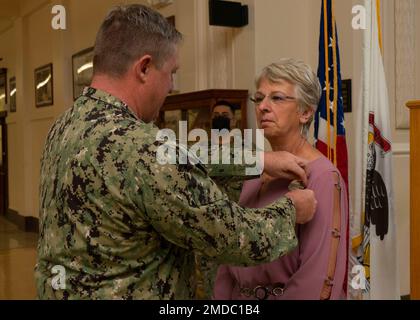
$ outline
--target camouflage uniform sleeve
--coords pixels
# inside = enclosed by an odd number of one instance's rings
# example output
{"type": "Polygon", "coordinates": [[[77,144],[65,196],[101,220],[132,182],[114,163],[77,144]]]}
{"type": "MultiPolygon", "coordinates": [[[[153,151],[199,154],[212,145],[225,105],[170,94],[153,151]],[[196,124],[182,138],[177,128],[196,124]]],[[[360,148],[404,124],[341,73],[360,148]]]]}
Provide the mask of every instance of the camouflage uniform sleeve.
{"type": "Polygon", "coordinates": [[[148,219],[151,224],[164,238],[180,247],[190,250],[194,250],[220,263],[239,265],[252,265],[272,261],[294,249],[297,243],[294,227],[295,223],[295,209],[292,202],[287,198],[283,198],[265,208],[259,209],[244,209],[227,197],[208,176],[204,167],[199,164],[158,164],[156,157],[156,145],[140,150],[141,156],[135,167],[134,176],[140,186],[136,204],[144,208],[148,219]]]}
{"type": "MultiPolygon", "coordinates": [[[[240,197],[244,181],[260,177],[256,174],[252,175],[246,175],[246,168],[255,166],[255,164],[246,164],[244,157],[245,153],[244,150],[240,150],[241,161],[238,161],[235,165],[235,149],[233,145],[230,145],[229,156],[229,160],[228,164],[222,164],[222,147],[218,146],[219,156],[219,163],[213,164],[211,162],[205,165],[208,174],[213,180],[222,192],[226,194],[231,201],[238,202],[240,197]]],[[[196,273],[197,281],[196,299],[211,299],[213,294],[214,281],[220,264],[208,257],[198,253],[196,253],[196,273]]],[[[252,154],[255,158],[255,149],[248,149],[252,154]]],[[[208,159],[211,159],[211,146],[209,149],[208,159]]]]}
{"type": "MultiPolygon", "coordinates": [[[[241,151],[240,157],[241,161],[234,162],[236,154],[233,145],[229,151],[229,164],[223,164],[220,156],[219,163],[209,163],[205,165],[208,174],[222,191],[223,192],[228,195],[229,199],[238,203],[244,181],[259,177],[258,170],[255,163],[246,164],[245,158],[246,150],[241,151]],[[251,174],[247,174],[247,169],[256,168],[256,171],[251,169],[251,174]]],[[[246,152],[250,152],[254,158],[256,154],[255,150],[250,149],[246,152]]],[[[219,148],[219,156],[222,155],[222,148],[219,148]]]]}
{"type": "Polygon", "coordinates": [[[200,254],[196,254],[195,260],[196,262],[196,276],[197,282],[196,295],[196,299],[200,300],[205,299],[207,300],[212,299],[213,293],[214,284],[219,266],[220,264],[209,258],[200,254]]]}

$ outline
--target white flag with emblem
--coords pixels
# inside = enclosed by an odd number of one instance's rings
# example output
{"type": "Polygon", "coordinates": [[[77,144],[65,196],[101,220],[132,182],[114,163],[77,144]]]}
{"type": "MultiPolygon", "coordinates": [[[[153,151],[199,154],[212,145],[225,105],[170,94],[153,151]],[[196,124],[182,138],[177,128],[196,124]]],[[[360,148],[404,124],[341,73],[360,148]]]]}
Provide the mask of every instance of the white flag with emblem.
{"type": "Polygon", "coordinates": [[[364,32],[363,49],[363,62],[362,107],[358,119],[356,155],[356,168],[354,200],[351,224],[352,247],[350,261],[350,278],[355,276],[355,270],[361,270],[357,266],[364,266],[365,282],[349,282],[349,288],[350,298],[375,299],[400,299],[399,277],[397,263],[397,252],[395,220],[393,203],[392,156],[388,94],[383,63],[380,21],[380,0],[365,0],[367,23],[367,28],[364,32]]]}

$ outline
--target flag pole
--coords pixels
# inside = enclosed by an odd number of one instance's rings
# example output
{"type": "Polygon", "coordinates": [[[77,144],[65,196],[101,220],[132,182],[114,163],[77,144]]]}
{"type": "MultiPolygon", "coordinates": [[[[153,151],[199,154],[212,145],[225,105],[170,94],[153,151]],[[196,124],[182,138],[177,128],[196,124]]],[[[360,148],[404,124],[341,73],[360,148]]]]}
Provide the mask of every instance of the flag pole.
{"type": "Polygon", "coordinates": [[[332,44],[333,49],[333,53],[334,75],[334,98],[333,102],[334,114],[334,142],[333,146],[334,150],[334,157],[333,162],[336,167],[337,165],[337,116],[338,89],[337,91],[338,85],[337,62],[337,49],[336,42],[337,44],[335,13],[335,0],[332,0],[332,17],[331,22],[332,20],[332,25],[333,45],[332,44]]]}
{"type": "Polygon", "coordinates": [[[328,15],[327,10],[327,0],[323,0],[324,18],[324,50],[326,70],[325,69],[326,89],[326,96],[325,103],[327,123],[327,154],[329,159],[331,160],[331,134],[330,130],[331,126],[330,111],[329,105],[330,101],[330,90],[329,67],[329,56],[328,58],[329,47],[328,40],[329,42],[328,33],[328,23],[327,19],[328,15]]]}

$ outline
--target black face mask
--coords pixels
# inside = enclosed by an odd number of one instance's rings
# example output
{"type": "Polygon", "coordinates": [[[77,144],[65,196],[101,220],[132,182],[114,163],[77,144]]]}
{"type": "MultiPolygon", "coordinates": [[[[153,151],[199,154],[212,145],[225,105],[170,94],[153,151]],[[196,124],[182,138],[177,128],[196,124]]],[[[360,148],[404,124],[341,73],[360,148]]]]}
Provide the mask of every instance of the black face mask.
{"type": "Polygon", "coordinates": [[[212,119],[212,129],[215,129],[220,130],[225,129],[230,130],[230,119],[226,117],[222,116],[218,116],[212,119]]]}

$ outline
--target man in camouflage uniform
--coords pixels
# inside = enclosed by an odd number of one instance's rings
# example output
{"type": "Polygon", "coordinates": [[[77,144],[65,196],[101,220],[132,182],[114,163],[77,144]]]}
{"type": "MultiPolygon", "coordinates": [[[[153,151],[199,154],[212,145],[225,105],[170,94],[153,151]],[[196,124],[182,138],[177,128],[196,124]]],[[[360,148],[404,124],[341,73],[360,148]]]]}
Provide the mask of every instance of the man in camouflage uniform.
{"type": "MultiPolygon", "coordinates": [[[[178,67],[177,46],[182,37],[161,15],[141,5],[131,5],[114,9],[103,22],[95,43],[94,64],[94,77],[92,83],[66,112],[55,122],[48,135],[42,159],[40,189],[40,234],[38,248],[38,259],[35,272],[38,294],[40,299],[193,299],[195,289],[194,252],[198,252],[220,263],[240,265],[253,265],[274,260],[294,248],[297,242],[294,230],[295,222],[304,223],[312,218],[316,203],[310,190],[293,192],[265,209],[244,209],[228,199],[209,177],[206,168],[199,164],[159,164],[155,155],[160,144],[156,140],[157,128],[152,123],[172,86],[172,75],[178,67]]],[[[268,153],[265,158],[266,169],[273,175],[278,172],[283,176],[303,175],[297,158],[279,153],[268,153]]],[[[179,153],[186,152],[180,146],[179,153]]]]}

